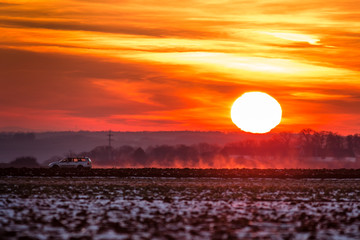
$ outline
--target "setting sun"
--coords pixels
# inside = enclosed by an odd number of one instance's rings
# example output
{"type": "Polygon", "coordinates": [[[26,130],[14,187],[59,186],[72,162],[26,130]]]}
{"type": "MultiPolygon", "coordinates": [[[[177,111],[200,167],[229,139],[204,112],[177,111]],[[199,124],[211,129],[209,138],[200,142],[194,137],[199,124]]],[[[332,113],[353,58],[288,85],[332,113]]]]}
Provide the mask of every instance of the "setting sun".
{"type": "Polygon", "coordinates": [[[282,110],[280,105],[274,98],[267,94],[262,92],[247,92],[238,98],[233,104],[231,110],[231,118],[234,124],[242,130],[246,132],[257,133],[264,133],[268,132],[279,124],[281,120],[282,114],[282,110]]]}

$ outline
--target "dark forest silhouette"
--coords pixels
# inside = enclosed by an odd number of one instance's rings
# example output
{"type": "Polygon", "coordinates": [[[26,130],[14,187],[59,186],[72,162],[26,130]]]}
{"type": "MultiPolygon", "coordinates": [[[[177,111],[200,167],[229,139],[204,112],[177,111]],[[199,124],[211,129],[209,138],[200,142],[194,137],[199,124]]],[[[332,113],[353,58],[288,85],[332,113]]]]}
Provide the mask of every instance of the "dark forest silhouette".
{"type": "Polygon", "coordinates": [[[354,135],[342,136],[333,132],[325,131],[317,132],[310,129],[304,129],[300,133],[296,134],[285,132],[273,135],[270,139],[258,140],[248,139],[236,142],[226,144],[222,146],[215,144],[202,143],[190,145],[164,145],[152,146],[145,148],[126,145],[115,148],[110,146],[99,146],[88,152],[84,152],[74,155],[83,156],[88,156],[94,161],[94,165],[98,167],[178,167],[201,168],[240,168],[244,167],[249,168],[356,168],[360,167],[360,135],[356,134],[354,135]]]}

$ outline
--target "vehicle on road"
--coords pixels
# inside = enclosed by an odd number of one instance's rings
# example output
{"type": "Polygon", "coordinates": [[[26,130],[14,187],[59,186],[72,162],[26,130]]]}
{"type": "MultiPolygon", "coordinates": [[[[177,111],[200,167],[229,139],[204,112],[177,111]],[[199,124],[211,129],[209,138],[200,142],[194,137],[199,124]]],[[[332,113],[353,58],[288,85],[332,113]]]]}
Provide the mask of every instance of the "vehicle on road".
{"type": "Polygon", "coordinates": [[[60,168],[76,168],[80,169],[85,168],[89,169],[92,168],[92,163],[90,158],[88,157],[68,157],[58,161],[52,162],[48,165],[50,169],[51,168],[55,169],[60,168]]]}

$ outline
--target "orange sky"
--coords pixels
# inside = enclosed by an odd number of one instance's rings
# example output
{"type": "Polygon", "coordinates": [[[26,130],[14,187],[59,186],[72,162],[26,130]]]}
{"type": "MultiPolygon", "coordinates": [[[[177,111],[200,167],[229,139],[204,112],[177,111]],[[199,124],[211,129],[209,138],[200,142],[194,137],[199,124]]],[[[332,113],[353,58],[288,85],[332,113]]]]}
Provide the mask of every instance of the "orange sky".
{"type": "Polygon", "coordinates": [[[312,0],[294,1],[290,0],[234,1],[219,0],[199,1],[147,1],[127,0],[122,1],[50,0],[0,0],[0,130],[23,129],[39,131],[50,130],[105,130],[110,129],[118,131],[167,130],[217,130],[232,131],[237,129],[230,119],[230,108],[234,100],[246,91],[263,91],[275,97],[283,107],[283,120],[275,131],[298,131],[304,128],[333,131],[343,134],[360,132],[360,6],[357,0],[317,1],[312,0]]]}

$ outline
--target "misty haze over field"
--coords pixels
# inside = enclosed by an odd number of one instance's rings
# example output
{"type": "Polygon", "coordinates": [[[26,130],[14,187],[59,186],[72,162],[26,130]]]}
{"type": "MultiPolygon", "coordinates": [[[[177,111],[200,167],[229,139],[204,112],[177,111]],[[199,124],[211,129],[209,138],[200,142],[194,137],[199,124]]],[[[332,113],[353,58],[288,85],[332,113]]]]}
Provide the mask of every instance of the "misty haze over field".
{"type": "MultiPolygon", "coordinates": [[[[37,158],[40,163],[45,161],[54,156],[66,156],[70,153],[77,153],[89,151],[98,146],[109,146],[109,132],[105,131],[94,132],[88,131],[80,131],[78,132],[50,132],[34,133],[12,132],[4,132],[0,133],[0,163],[4,163],[9,162],[17,157],[26,156],[32,156],[37,158]]],[[[177,145],[181,144],[190,145],[205,142],[212,144],[221,144],[229,142],[233,142],[245,138],[248,134],[237,133],[209,132],[177,131],[169,132],[111,132],[111,145],[115,148],[125,145],[129,146],[146,148],[152,146],[167,144],[168,145],[177,145]]]]}
{"type": "Polygon", "coordinates": [[[305,129],[298,133],[290,133],[286,132],[263,135],[258,135],[235,132],[226,133],[222,132],[194,132],[188,131],[176,132],[111,132],[109,138],[109,132],[58,132],[36,133],[0,133],[0,157],[1,163],[9,163],[22,157],[33,157],[45,167],[49,162],[68,156],[87,156],[91,158],[95,167],[166,167],[171,168],[175,167],[204,168],[360,168],[360,138],[359,134],[343,136],[330,132],[317,132],[310,129],[305,129]]]}

